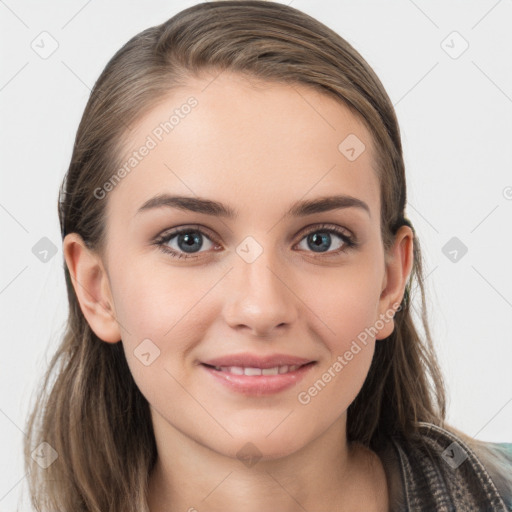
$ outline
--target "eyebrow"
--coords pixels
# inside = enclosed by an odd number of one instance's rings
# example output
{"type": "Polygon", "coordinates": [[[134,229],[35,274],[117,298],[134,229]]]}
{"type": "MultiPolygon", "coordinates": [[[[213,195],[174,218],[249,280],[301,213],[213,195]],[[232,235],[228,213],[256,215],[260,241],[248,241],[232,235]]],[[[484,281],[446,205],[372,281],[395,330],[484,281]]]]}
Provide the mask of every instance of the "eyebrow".
{"type": "MultiPolygon", "coordinates": [[[[182,210],[230,219],[234,219],[238,217],[238,211],[230,207],[219,202],[198,197],[179,196],[166,194],[160,194],[149,199],[137,210],[136,215],[149,210],[158,209],[163,207],[174,208],[182,210]]],[[[295,202],[284,216],[301,217],[309,215],[338,209],[353,208],[358,208],[366,211],[369,217],[371,217],[369,206],[363,201],[357,198],[346,195],[336,195],[332,196],[325,196],[310,200],[303,200],[295,202]]]]}

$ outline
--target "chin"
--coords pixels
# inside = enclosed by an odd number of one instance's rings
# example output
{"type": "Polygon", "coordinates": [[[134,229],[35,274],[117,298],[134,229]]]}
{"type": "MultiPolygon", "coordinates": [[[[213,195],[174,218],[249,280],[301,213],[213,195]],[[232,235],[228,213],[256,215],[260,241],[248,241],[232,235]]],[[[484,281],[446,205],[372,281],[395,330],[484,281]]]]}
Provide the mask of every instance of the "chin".
{"type": "Polygon", "coordinates": [[[289,431],[284,430],[281,434],[272,434],[268,437],[262,432],[239,435],[226,441],[226,443],[216,448],[210,445],[214,450],[223,455],[239,460],[249,467],[261,461],[270,461],[284,458],[292,455],[303,448],[307,440],[290,435],[289,431]]]}

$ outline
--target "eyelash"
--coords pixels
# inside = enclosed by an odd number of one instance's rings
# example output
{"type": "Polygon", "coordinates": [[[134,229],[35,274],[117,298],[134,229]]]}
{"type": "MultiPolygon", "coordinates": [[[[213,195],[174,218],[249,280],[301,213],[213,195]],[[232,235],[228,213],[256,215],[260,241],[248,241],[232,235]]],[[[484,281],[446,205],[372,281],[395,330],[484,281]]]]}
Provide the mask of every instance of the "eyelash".
{"type": "MultiPolygon", "coordinates": [[[[165,245],[172,239],[180,234],[189,233],[199,233],[212,241],[212,242],[217,243],[206,231],[197,226],[191,226],[178,229],[169,233],[165,233],[154,240],[153,244],[157,246],[160,250],[174,258],[183,259],[196,259],[200,253],[196,253],[192,256],[177,252],[165,245]]],[[[331,256],[346,252],[359,246],[356,239],[346,234],[346,232],[335,225],[325,224],[321,224],[311,229],[303,234],[298,243],[311,234],[319,232],[324,233],[328,233],[338,235],[342,240],[344,244],[341,248],[334,251],[328,251],[324,253],[316,253],[318,254],[331,256]]]]}

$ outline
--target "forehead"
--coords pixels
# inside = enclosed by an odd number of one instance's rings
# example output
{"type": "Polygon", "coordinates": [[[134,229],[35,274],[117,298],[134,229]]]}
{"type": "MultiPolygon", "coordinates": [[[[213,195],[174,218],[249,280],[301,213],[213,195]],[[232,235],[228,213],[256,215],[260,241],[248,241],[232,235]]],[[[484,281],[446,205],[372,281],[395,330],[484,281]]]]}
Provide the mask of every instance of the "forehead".
{"type": "Polygon", "coordinates": [[[238,211],[254,214],[254,204],[265,206],[266,213],[280,215],[293,201],[337,193],[355,196],[369,204],[373,218],[378,220],[379,202],[379,186],[374,164],[372,139],[364,124],[341,102],[307,86],[258,81],[225,71],[218,76],[191,79],[187,86],[173,90],[139,120],[132,128],[123,149],[122,172],[114,171],[122,176],[108,195],[109,218],[132,219],[141,205],[153,195],[168,193],[211,198],[231,206],[238,211]]]}

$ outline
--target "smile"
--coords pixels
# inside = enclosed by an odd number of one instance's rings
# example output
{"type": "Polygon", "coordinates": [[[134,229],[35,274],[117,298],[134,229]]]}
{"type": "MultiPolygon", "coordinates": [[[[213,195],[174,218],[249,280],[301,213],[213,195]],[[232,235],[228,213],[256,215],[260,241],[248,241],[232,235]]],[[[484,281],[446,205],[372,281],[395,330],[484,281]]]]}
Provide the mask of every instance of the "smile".
{"type": "Polygon", "coordinates": [[[249,366],[216,366],[203,363],[199,365],[213,378],[213,383],[219,384],[223,387],[238,394],[258,396],[272,394],[281,392],[289,388],[296,386],[315,365],[316,361],[312,361],[304,364],[286,365],[280,365],[264,368],[249,366]]]}
{"type": "Polygon", "coordinates": [[[277,366],[269,368],[242,367],[238,366],[224,367],[213,367],[215,370],[230,373],[236,375],[245,375],[249,376],[264,375],[272,375],[285,374],[296,370],[302,365],[284,365],[282,366],[277,366]]]}

